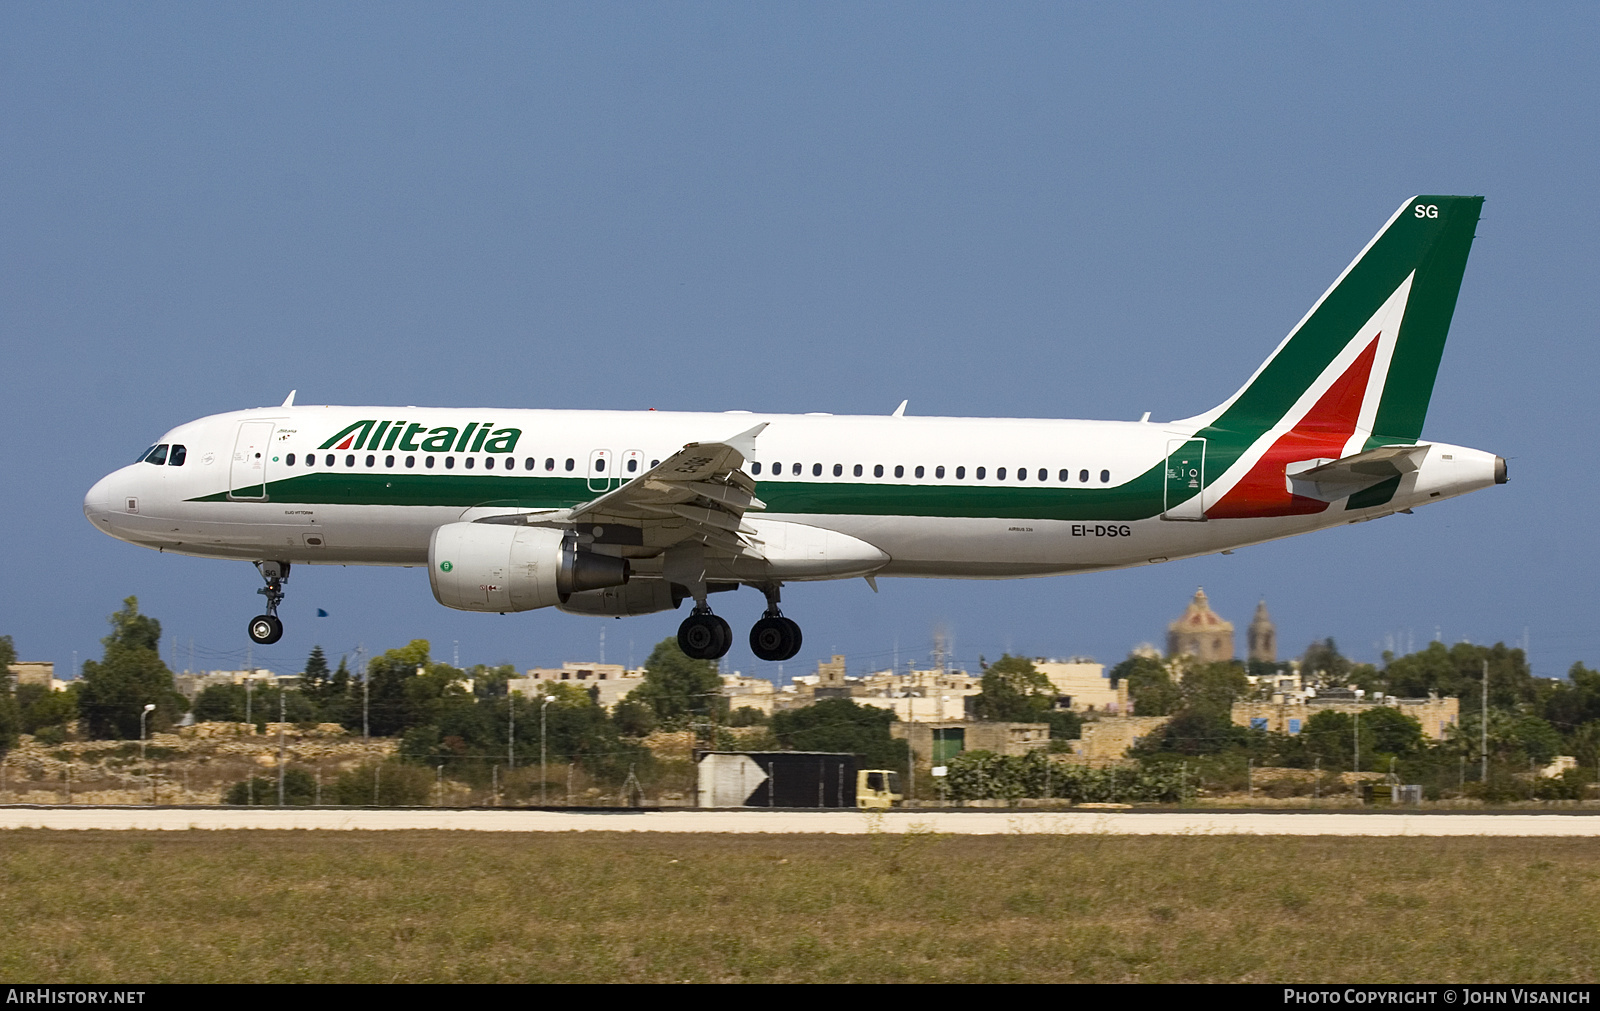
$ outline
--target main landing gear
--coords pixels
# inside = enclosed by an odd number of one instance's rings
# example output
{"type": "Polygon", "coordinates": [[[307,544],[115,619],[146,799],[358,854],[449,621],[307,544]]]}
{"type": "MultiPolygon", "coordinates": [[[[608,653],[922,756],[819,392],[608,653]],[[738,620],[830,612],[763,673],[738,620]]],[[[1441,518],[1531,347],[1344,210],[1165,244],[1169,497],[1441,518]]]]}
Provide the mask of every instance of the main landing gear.
{"type": "MultiPolygon", "coordinates": [[[[801,628],[796,622],[782,615],[778,603],[778,587],[761,587],[767,598],[768,606],[761,619],[754,624],[749,635],[750,647],[758,659],[771,662],[787,661],[799,653],[802,642],[801,628]]],[[[687,656],[694,659],[719,659],[727,653],[732,643],[732,632],[727,622],[710,611],[709,606],[702,604],[695,608],[680,626],[678,640],[680,647],[687,656]]]]}
{"type": "Polygon", "coordinates": [[[259,561],[254,564],[267,585],[256,592],[267,597],[266,613],[252,618],[249,623],[249,636],[257,644],[268,645],[278,642],[283,635],[283,626],[277,615],[277,610],[284,597],[283,583],[287,580],[290,570],[290,562],[259,561]]]}

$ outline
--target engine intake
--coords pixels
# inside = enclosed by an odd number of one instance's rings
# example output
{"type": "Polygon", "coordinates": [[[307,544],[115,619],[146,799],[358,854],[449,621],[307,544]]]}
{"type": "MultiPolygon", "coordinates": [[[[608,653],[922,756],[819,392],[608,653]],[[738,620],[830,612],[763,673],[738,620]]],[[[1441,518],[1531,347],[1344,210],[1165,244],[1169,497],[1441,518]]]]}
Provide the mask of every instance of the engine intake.
{"type": "Polygon", "coordinates": [[[435,598],[446,606],[461,610],[503,613],[530,610],[559,604],[573,594],[627,584],[631,572],[627,560],[580,550],[574,538],[562,530],[548,528],[462,522],[437,527],[430,540],[429,559],[430,582],[435,598]]]}

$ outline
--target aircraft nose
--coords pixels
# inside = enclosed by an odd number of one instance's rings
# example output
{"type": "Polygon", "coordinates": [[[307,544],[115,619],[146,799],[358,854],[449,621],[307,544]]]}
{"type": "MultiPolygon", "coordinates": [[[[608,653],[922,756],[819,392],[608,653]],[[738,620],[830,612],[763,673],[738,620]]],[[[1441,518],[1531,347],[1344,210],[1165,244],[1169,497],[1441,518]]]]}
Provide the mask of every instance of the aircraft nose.
{"type": "Polygon", "coordinates": [[[95,526],[102,529],[110,529],[110,511],[112,475],[107,475],[94,484],[85,496],[83,507],[86,518],[95,526]]]}

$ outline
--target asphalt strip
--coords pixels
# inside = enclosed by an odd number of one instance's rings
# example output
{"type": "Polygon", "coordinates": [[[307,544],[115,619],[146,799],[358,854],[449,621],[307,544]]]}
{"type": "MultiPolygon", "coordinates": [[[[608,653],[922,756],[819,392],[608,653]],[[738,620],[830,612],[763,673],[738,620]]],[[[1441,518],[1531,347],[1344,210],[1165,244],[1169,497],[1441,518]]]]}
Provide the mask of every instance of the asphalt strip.
{"type": "Polygon", "coordinates": [[[638,832],[776,834],[868,834],[872,833],[1001,834],[1417,836],[1600,836],[1600,816],[1573,813],[1365,813],[1190,811],[1077,811],[1047,812],[1016,810],[944,811],[897,810],[888,812],[765,810],[713,811],[681,810],[613,811],[267,808],[55,807],[0,806],[0,827],[81,830],[438,830],[512,832],[638,832]]]}

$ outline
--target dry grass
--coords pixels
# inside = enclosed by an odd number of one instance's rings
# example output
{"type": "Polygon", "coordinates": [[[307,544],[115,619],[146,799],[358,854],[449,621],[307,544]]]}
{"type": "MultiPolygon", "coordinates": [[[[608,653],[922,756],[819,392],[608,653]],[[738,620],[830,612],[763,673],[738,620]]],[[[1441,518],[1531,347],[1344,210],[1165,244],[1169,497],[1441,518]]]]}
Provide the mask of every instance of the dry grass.
{"type": "Polygon", "coordinates": [[[34,982],[290,981],[961,981],[1407,981],[1582,982],[1599,976],[1600,844],[1590,840],[1412,838],[772,836],[294,832],[16,832],[0,835],[1,978],[34,982]]]}

